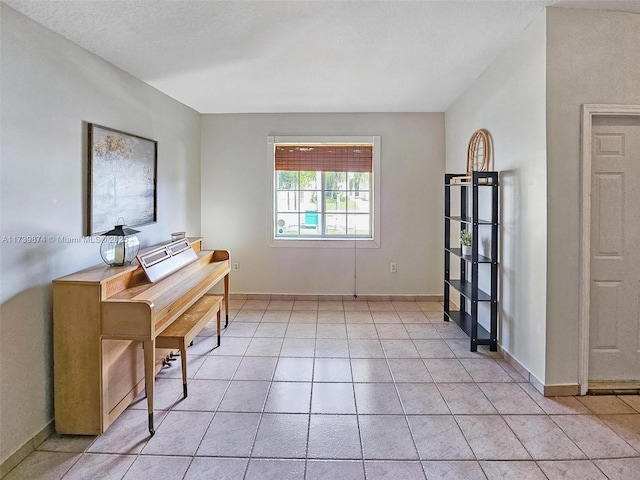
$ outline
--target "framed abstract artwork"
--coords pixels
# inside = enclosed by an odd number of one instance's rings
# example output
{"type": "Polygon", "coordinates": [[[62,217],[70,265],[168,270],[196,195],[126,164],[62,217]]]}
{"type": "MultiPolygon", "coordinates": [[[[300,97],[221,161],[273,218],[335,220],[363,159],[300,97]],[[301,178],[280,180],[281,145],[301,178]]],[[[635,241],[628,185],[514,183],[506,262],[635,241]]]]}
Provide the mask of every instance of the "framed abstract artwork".
{"type": "Polygon", "coordinates": [[[117,219],[123,219],[126,226],[135,227],[157,222],[157,141],[94,124],[88,123],[88,132],[89,165],[88,174],[88,218],[87,225],[88,235],[98,235],[110,230],[119,223],[117,219]]]}

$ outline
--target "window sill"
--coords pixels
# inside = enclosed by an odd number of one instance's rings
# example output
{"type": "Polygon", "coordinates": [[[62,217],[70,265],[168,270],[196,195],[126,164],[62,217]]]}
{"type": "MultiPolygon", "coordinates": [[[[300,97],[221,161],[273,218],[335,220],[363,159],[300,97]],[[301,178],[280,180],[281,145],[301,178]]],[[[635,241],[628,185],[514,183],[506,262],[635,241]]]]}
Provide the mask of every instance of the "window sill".
{"type": "Polygon", "coordinates": [[[320,238],[316,239],[300,238],[275,238],[270,240],[269,247],[300,248],[343,248],[347,249],[362,248],[380,248],[379,242],[374,239],[332,239],[320,238]]]}

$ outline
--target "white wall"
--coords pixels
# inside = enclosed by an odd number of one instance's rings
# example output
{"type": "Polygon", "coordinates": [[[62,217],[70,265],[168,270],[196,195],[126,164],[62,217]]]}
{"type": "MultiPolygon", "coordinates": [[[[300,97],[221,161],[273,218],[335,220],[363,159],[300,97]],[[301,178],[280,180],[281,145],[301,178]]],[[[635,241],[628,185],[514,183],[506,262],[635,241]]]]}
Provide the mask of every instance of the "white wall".
{"type": "Polygon", "coordinates": [[[240,271],[231,275],[231,291],[238,293],[309,294],[353,294],[354,248],[293,248],[268,247],[267,232],[271,224],[267,214],[269,180],[272,176],[273,162],[267,156],[267,136],[284,135],[381,135],[381,247],[377,249],[358,249],[357,254],[358,294],[387,295],[442,294],[443,197],[444,149],[444,114],[386,114],[276,114],[204,115],[202,121],[202,230],[206,248],[225,248],[231,251],[233,261],[240,261],[240,271]],[[397,274],[389,273],[389,262],[397,262],[397,274]]]}
{"type": "MultiPolygon", "coordinates": [[[[198,235],[200,228],[200,117],[197,113],[31,21],[4,4],[0,4],[1,26],[1,236],[32,235],[82,237],[86,188],[86,122],[93,122],[159,141],[158,190],[158,223],[140,228],[140,241],[146,246],[167,239],[170,232],[181,228],[198,235]]],[[[1,243],[0,398],[0,464],[52,421],[52,321],[51,280],[58,277],[101,262],[98,244],[8,243],[1,243]]]]}
{"type": "Polygon", "coordinates": [[[466,149],[472,133],[479,128],[486,128],[493,137],[494,165],[490,168],[500,171],[501,223],[499,270],[500,269],[499,344],[543,382],[545,373],[546,229],[545,72],[545,15],[541,14],[489,68],[446,112],[446,168],[448,172],[464,172],[466,168],[466,149]]]}
{"type": "Polygon", "coordinates": [[[547,283],[547,384],[578,384],[580,252],[580,172],[581,105],[587,103],[640,104],[640,14],[603,11],[551,8],[547,10],[547,128],[548,150],[548,260],[547,283]]]}

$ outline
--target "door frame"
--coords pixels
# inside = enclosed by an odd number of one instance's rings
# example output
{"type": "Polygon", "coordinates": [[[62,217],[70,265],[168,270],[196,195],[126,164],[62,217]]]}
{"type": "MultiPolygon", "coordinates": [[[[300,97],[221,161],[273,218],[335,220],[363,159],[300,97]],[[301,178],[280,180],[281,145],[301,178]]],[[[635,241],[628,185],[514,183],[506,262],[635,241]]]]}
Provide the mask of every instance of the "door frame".
{"type": "Polygon", "coordinates": [[[592,137],[593,117],[598,116],[640,116],[640,105],[600,104],[582,104],[581,160],[581,237],[580,254],[581,258],[580,283],[580,333],[578,374],[580,386],[580,395],[585,395],[588,389],[589,373],[589,339],[590,317],[590,285],[591,271],[590,267],[591,243],[591,199],[592,137]]]}

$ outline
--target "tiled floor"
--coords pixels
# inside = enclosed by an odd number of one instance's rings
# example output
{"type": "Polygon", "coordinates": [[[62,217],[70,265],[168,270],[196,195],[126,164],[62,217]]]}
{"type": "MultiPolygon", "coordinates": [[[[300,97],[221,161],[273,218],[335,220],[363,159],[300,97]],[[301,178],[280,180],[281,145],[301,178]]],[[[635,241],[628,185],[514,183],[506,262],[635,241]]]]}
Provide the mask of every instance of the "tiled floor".
{"type": "Polygon", "coordinates": [[[6,480],[23,479],[304,479],[456,479],[640,479],[640,396],[544,398],[503,360],[487,351],[470,353],[468,338],[453,324],[443,322],[440,303],[395,302],[232,301],[231,321],[219,349],[208,352],[216,340],[209,325],[188,351],[189,397],[183,401],[179,361],[159,374],[156,385],[156,436],[148,437],[145,399],[139,398],[101,437],[51,437],[7,476],[6,480]]]}

